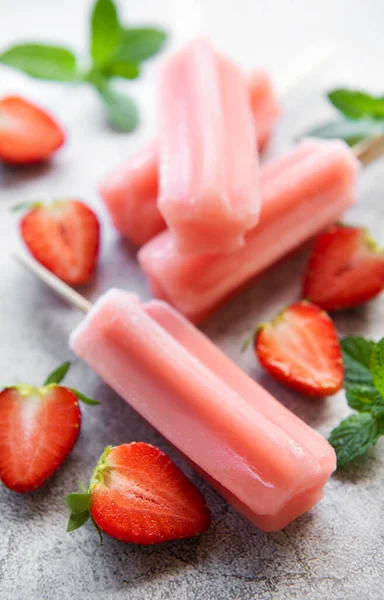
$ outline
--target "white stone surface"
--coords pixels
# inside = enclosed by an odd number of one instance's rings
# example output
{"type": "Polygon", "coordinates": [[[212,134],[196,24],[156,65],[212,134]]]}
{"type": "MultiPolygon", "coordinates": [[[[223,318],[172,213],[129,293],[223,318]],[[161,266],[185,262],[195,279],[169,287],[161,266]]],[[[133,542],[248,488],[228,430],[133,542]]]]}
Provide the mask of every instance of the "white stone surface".
{"type": "MultiPolygon", "coordinates": [[[[98,408],[84,407],[83,431],[72,454],[57,475],[40,491],[21,496],[0,488],[0,600],[139,600],[252,600],[285,599],[382,600],[384,576],[384,513],[382,485],[384,477],[384,446],[382,442],[358,464],[331,478],[321,505],[279,533],[265,534],[251,527],[181,461],[171,447],[82,363],[76,360],[67,381],[103,402],[98,408]],[[174,458],[206,494],[213,516],[212,528],[202,538],[145,548],[124,545],[105,537],[102,547],[90,525],[72,534],[65,534],[67,515],[64,499],[79,479],[85,482],[104,446],[139,439],[157,444],[174,458]]],[[[109,131],[92,91],[36,82],[0,66],[0,95],[20,91],[53,110],[68,128],[68,143],[51,165],[23,170],[0,168],[0,382],[6,384],[24,380],[38,383],[58,363],[70,357],[66,338],[81,317],[9,258],[9,251],[16,242],[16,221],[8,208],[14,203],[31,199],[70,196],[83,198],[96,208],[105,221],[100,269],[94,282],[83,290],[90,301],[112,285],[138,291],[146,298],[150,293],[135,261],[135,251],[115,235],[104,215],[97,193],[97,183],[106,172],[155,132],[154,90],[158,61],[146,67],[144,78],[130,87],[144,109],[142,129],[130,137],[109,131]]],[[[296,57],[328,39],[340,45],[332,65],[314,76],[288,103],[269,155],[280,152],[293,141],[295,135],[331,112],[323,98],[325,89],[337,84],[359,84],[382,92],[384,44],[383,39],[384,3],[380,0],[258,0],[206,0],[201,3],[201,28],[223,49],[248,68],[260,62],[279,77],[296,57]]],[[[302,398],[278,385],[259,369],[252,351],[240,354],[241,341],[256,325],[299,296],[305,249],[277,265],[203,326],[206,333],[241,366],[307,422],[325,434],[348,412],[343,393],[320,402],[302,398]]],[[[87,0],[0,0],[0,48],[17,40],[40,38],[85,48],[87,0]]],[[[159,23],[169,28],[176,44],[200,27],[189,17],[192,3],[176,0],[172,10],[171,2],[155,0],[122,0],[120,4],[127,20],[159,23]]],[[[384,242],[384,162],[378,162],[362,173],[359,205],[348,215],[348,221],[368,224],[379,241],[384,242]]],[[[384,297],[368,306],[335,318],[340,332],[378,337],[384,336],[384,297]]]]}

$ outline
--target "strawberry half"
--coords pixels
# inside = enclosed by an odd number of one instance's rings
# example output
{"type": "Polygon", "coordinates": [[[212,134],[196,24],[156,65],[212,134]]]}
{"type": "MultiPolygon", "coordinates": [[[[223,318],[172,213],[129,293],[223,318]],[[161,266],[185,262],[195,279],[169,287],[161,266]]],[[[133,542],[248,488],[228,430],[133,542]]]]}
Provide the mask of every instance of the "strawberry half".
{"type": "Polygon", "coordinates": [[[321,235],[315,242],[304,279],[303,295],[319,306],[329,311],[351,308],[368,301],[381,292],[384,287],[384,254],[364,228],[335,225],[321,235]]]}
{"type": "Polygon", "coordinates": [[[72,531],[85,523],[90,515],[97,528],[109,535],[124,542],[140,544],[153,544],[193,536],[205,531],[210,523],[210,514],[203,496],[166,454],[154,446],[140,441],[115,447],[107,447],[93,472],[88,491],[82,494],[70,494],[67,498],[67,503],[72,512],[68,525],[68,531],[72,531]]]}
{"type": "Polygon", "coordinates": [[[5,486],[14,491],[19,492],[31,491],[41,486],[58,468],[72,449],[80,433],[81,415],[78,399],[90,404],[99,404],[79,392],[58,385],[67,373],[70,363],[65,363],[48,376],[43,386],[38,387],[22,384],[4,389],[0,394],[0,479],[5,486]]]}
{"type": "Polygon", "coordinates": [[[294,389],[308,395],[321,397],[336,393],[343,386],[344,370],[341,350],[336,329],[329,315],[318,307],[305,301],[301,301],[288,307],[271,322],[261,326],[256,334],[255,343],[255,350],[261,364],[272,376],[294,389]]]}
{"type": "Polygon", "coordinates": [[[65,135],[58,123],[45,111],[28,101],[16,96],[9,96],[0,100],[0,160],[15,165],[25,165],[43,161],[49,158],[65,142],[65,135]]]}
{"type": "Polygon", "coordinates": [[[100,229],[98,218],[92,210],[80,201],[74,200],[61,200],[46,206],[38,203],[33,205],[31,210],[23,217],[20,223],[20,231],[23,239],[35,259],[65,282],[71,285],[78,285],[88,282],[94,273],[97,263],[99,249],[100,229]]]}

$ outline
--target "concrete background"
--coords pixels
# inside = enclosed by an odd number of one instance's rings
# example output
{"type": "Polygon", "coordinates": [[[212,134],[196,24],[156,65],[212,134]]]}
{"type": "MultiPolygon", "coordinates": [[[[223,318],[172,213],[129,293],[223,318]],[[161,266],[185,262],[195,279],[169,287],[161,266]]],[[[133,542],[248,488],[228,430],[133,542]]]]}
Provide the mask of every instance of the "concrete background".
{"type": "MultiPolygon", "coordinates": [[[[83,428],[78,444],[59,472],[38,492],[21,496],[0,488],[0,600],[162,600],[170,597],[176,600],[259,600],[280,599],[383,600],[384,516],[382,485],[384,477],[384,443],[356,464],[331,478],[323,502],[280,533],[265,534],[250,526],[180,460],[167,443],[84,365],[76,360],[67,381],[103,402],[98,408],[83,407],[83,428]],[[213,525],[202,538],[145,548],[125,545],[105,537],[102,547],[90,524],[73,534],[65,534],[67,515],[64,496],[76,488],[77,479],[87,482],[91,469],[105,446],[133,440],[150,441],[165,450],[202,489],[212,510],[213,525]]],[[[130,136],[113,133],[106,126],[96,99],[89,90],[35,82],[0,67],[0,94],[22,92],[51,108],[67,127],[70,141],[50,165],[21,171],[0,167],[0,382],[6,384],[21,381],[40,382],[53,367],[71,356],[67,346],[67,335],[82,318],[9,258],[9,251],[16,243],[16,219],[8,211],[13,202],[75,195],[94,205],[105,222],[100,268],[96,280],[82,291],[91,300],[112,285],[136,290],[148,298],[149,290],[135,260],[135,251],[115,235],[104,215],[96,190],[97,182],[109,169],[140,146],[155,131],[154,91],[158,60],[145,70],[145,78],[130,88],[144,110],[141,130],[130,136]]],[[[330,65],[318,72],[285,103],[285,114],[268,155],[281,153],[299,132],[331,113],[323,97],[325,89],[342,83],[359,84],[382,92],[384,6],[382,0],[338,0],[252,1],[206,0],[202,5],[202,24],[191,17],[191,3],[127,0],[119,3],[128,20],[161,23],[172,30],[175,45],[202,26],[218,45],[248,68],[257,63],[264,64],[280,80],[295,57],[327,39],[340,44],[330,65]]],[[[204,325],[203,330],[242,367],[308,423],[326,435],[348,411],[343,393],[322,401],[311,401],[288,391],[261,372],[251,350],[241,355],[241,342],[254,326],[297,298],[307,250],[302,250],[266,273],[245,292],[204,325]]],[[[86,14],[90,4],[84,0],[68,0],[64,3],[51,0],[0,0],[0,46],[29,37],[61,41],[83,50],[86,33],[86,14]]],[[[379,241],[384,242],[384,161],[378,162],[362,172],[359,205],[348,214],[346,221],[367,224],[379,241]]],[[[368,306],[335,318],[340,334],[358,334],[379,338],[384,335],[384,296],[368,306]]]]}

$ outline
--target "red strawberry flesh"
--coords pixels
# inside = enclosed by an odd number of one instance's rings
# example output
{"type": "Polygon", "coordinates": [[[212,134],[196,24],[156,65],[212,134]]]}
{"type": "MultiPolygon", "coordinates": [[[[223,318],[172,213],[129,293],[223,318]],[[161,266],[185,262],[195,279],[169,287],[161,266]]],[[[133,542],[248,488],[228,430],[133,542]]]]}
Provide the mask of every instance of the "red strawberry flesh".
{"type": "Polygon", "coordinates": [[[335,327],[331,319],[323,310],[312,304],[302,301],[291,306],[284,311],[273,321],[261,327],[257,334],[255,342],[257,355],[261,364],[272,376],[298,391],[309,395],[322,397],[337,392],[343,385],[344,370],[340,345],[335,327]]]}
{"type": "Polygon", "coordinates": [[[92,495],[90,511],[93,519],[100,529],[107,534],[122,541],[140,544],[152,544],[175,539],[190,537],[206,530],[209,525],[210,517],[204,498],[200,492],[165,454],[151,445],[139,442],[106,449],[93,474],[89,488],[92,495]]]}
{"type": "Polygon", "coordinates": [[[335,225],[317,239],[314,246],[309,262],[303,285],[303,295],[319,306],[329,311],[352,308],[370,300],[382,291],[384,287],[384,253],[370,237],[365,229],[356,227],[347,227],[340,225],[335,225]]]}
{"type": "Polygon", "coordinates": [[[81,413],[76,396],[68,389],[58,386],[39,388],[23,385],[3,390],[0,395],[0,480],[10,489],[19,492],[27,492],[39,487],[57,470],[73,447],[79,435],[81,422],[81,413]]]}
{"type": "Polygon", "coordinates": [[[24,216],[20,224],[20,231],[25,243],[36,260],[42,264],[60,278],[71,285],[77,285],[85,283],[92,277],[96,266],[99,248],[99,242],[100,228],[98,220],[94,212],[82,202],[74,200],[62,200],[47,206],[37,205],[24,216]]]}
{"type": "Polygon", "coordinates": [[[65,137],[61,128],[48,113],[30,102],[16,96],[9,96],[0,100],[0,160],[14,165],[31,164],[48,159],[65,141],[65,137]]]}

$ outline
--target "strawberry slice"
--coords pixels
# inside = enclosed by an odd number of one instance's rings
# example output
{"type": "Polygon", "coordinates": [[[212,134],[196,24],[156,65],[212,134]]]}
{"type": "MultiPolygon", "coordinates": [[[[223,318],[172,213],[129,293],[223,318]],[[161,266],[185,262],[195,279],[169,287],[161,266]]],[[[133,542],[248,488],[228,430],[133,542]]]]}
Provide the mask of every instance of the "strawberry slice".
{"type": "Polygon", "coordinates": [[[51,373],[41,387],[22,384],[4,389],[0,394],[0,479],[5,486],[14,491],[19,492],[31,491],[41,486],[58,468],[72,449],[80,433],[81,413],[78,400],[93,405],[98,403],[75,390],[66,388],[58,385],[66,375],[70,366],[68,361],[51,373]]]}
{"type": "Polygon", "coordinates": [[[55,202],[47,206],[37,203],[33,205],[31,210],[23,217],[20,223],[20,229],[23,240],[36,260],[64,281],[71,285],[78,285],[88,282],[94,273],[97,263],[99,249],[100,227],[98,219],[94,212],[82,202],[75,200],[64,200],[55,202]]]}
{"type": "Polygon", "coordinates": [[[58,123],[46,112],[30,102],[16,96],[9,96],[0,100],[0,160],[15,165],[25,165],[43,161],[49,158],[65,142],[65,135],[58,123]]]}
{"type": "Polygon", "coordinates": [[[105,533],[124,542],[140,544],[152,544],[170,540],[190,537],[203,532],[208,528],[210,521],[210,514],[202,494],[186,477],[178,467],[160,449],[140,441],[115,447],[107,447],[93,472],[87,494],[70,494],[67,498],[67,503],[72,512],[68,526],[68,531],[72,531],[85,523],[90,514],[96,526],[105,533]]]}
{"type": "Polygon", "coordinates": [[[303,295],[324,309],[330,311],[351,308],[368,301],[380,293],[384,287],[384,252],[377,245],[364,228],[336,225],[322,234],[316,241],[309,262],[303,284],[303,295]]]}
{"type": "Polygon", "coordinates": [[[271,322],[261,326],[256,334],[255,343],[255,351],[262,366],[274,377],[297,391],[313,396],[321,397],[336,393],[343,386],[344,370],[341,350],[336,329],[329,315],[318,307],[305,301],[301,301],[288,307],[271,322]]]}

